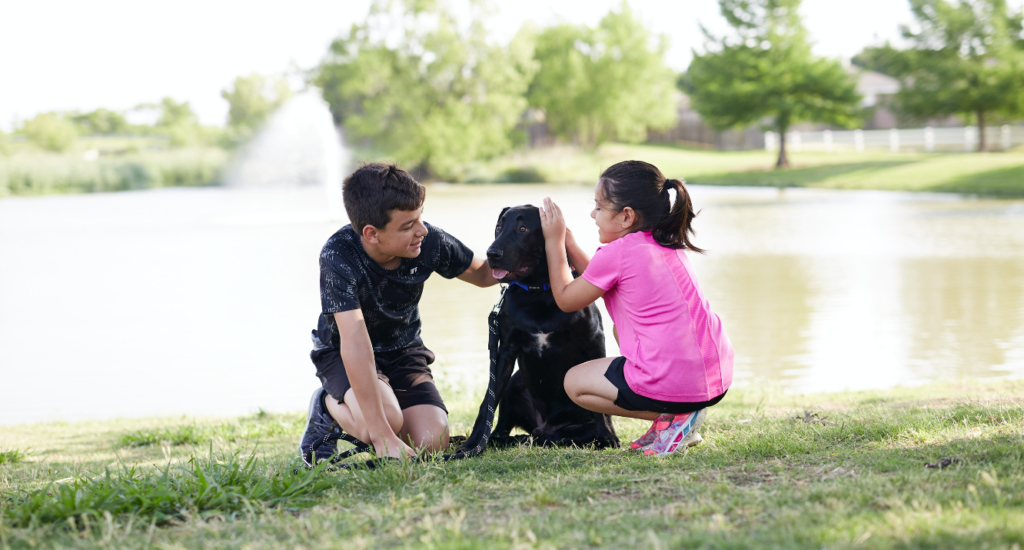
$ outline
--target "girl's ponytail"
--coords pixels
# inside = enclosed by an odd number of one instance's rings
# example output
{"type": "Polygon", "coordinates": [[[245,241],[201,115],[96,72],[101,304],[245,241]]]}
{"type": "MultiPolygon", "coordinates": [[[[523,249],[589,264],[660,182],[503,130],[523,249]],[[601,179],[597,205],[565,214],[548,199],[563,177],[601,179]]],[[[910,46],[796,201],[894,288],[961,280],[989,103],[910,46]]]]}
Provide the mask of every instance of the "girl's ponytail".
{"type": "Polygon", "coordinates": [[[699,253],[705,252],[693,244],[690,239],[693,234],[692,221],[697,214],[693,209],[692,201],[683,181],[679,179],[666,179],[660,170],[652,164],[641,161],[623,161],[610,167],[603,172],[598,182],[604,196],[619,212],[628,207],[635,212],[637,219],[631,231],[651,231],[653,237],[658,244],[669,248],[690,250],[699,253]],[[670,200],[671,190],[675,190],[677,195],[674,205],[670,200]]]}
{"type": "Polygon", "coordinates": [[[666,201],[669,200],[669,189],[674,189],[676,193],[676,199],[669,212],[652,230],[652,235],[656,241],[663,246],[688,250],[699,253],[704,253],[704,250],[697,247],[690,241],[690,236],[694,234],[692,222],[697,213],[694,211],[691,199],[683,181],[679,179],[666,179],[662,191],[666,201]]]}

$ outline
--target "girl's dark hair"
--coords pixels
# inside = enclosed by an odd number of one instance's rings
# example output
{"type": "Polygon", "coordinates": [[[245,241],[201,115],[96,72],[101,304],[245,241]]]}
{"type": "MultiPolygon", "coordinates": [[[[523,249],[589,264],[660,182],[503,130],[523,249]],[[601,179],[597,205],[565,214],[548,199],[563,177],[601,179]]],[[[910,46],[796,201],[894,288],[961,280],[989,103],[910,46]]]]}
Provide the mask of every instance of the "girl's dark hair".
{"type": "Polygon", "coordinates": [[[697,214],[693,209],[692,202],[683,181],[679,179],[667,179],[657,167],[644,161],[624,161],[611,166],[602,173],[598,182],[605,197],[619,212],[630,206],[638,217],[632,228],[636,231],[651,231],[656,242],[665,247],[688,250],[699,253],[705,252],[693,244],[689,237],[693,235],[692,220],[697,214]],[[675,204],[671,205],[669,189],[675,189],[677,193],[675,204]]]}

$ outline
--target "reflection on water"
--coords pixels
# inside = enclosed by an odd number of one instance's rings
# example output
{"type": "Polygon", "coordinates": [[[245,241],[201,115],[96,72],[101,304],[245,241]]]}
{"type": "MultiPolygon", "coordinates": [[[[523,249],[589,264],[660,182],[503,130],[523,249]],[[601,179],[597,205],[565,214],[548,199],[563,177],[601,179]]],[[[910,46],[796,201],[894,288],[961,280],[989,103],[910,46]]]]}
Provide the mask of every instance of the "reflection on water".
{"type": "Polygon", "coordinates": [[[717,253],[702,262],[701,277],[703,286],[713,309],[725,320],[728,333],[735,349],[742,351],[736,355],[735,368],[750,377],[787,381],[798,377],[792,370],[801,367],[808,351],[807,337],[817,296],[805,263],[800,257],[788,255],[721,255],[717,253]]]}
{"type": "Polygon", "coordinates": [[[912,258],[901,262],[903,308],[911,327],[908,363],[921,377],[986,375],[1000,373],[999,367],[1010,362],[1009,351],[1021,345],[1021,328],[1024,324],[1024,312],[1021,307],[1024,290],[1021,283],[1024,279],[1024,261],[994,258],[972,258],[968,260],[944,258],[912,258]]]}
{"type": "MultiPolygon", "coordinates": [[[[0,202],[0,424],[59,418],[69,419],[162,414],[237,414],[257,409],[300,411],[317,381],[307,355],[318,308],[317,251],[339,224],[327,217],[322,188],[286,189],[175,189],[100,195],[6,199],[0,202]]],[[[973,200],[947,195],[695,187],[697,244],[710,250],[706,256],[691,256],[703,289],[736,346],[736,384],[772,384],[800,392],[883,387],[928,381],[939,377],[1024,375],[1024,201],[973,200]]],[[[428,281],[422,304],[425,343],[438,354],[435,371],[443,386],[483,387],[487,365],[486,317],[499,292],[435,277],[428,281]]],[[[428,191],[425,219],[447,230],[483,256],[501,207],[552,198],[560,204],[584,249],[599,246],[589,213],[593,190],[574,186],[433,186],[428,191]]],[[[609,356],[618,354],[613,338],[607,338],[609,356]]]]}

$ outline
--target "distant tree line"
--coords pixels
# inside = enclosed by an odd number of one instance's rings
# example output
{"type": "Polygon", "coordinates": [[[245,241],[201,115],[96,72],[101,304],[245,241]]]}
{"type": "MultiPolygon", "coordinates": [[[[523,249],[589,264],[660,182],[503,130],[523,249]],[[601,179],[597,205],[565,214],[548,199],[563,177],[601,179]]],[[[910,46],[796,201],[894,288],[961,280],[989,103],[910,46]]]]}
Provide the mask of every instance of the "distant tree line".
{"type": "Polygon", "coordinates": [[[867,48],[854,58],[855,64],[896,77],[903,84],[892,106],[905,117],[918,120],[957,115],[976,124],[979,130],[978,151],[986,150],[985,127],[991,122],[1019,119],[1024,113],[1024,37],[1022,25],[1024,12],[1011,12],[1005,0],[909,0],[916,23],[915,27],[902,26],[902,35],[910,46],[902,50],[891,44],[867,48]]]}
{"type": "MultiPolygon", "coordinates": [[[[291,96],[291,91],[284,78],[268,78],[256,73],[236,78],[231,87],[222,91],[221,95],[229,104],[228,118],[224,127],[202,125],[188,102],[179,102],[167,96],[157,103],[141,104],[127,111],[116,111],[102,108],[87,112],[45,112],[25,121],[15,128],[14,135],[20,135],[39,148],[50,152],[63,152],[71,148],[79,137],[89,135],[141,135],[166,137],[170,147],[211,146],[229,147],[249,139],[270,114],[291,96]],[[147,111],[155,115],[153,124],[134,124],[129,122],[129,113],[147,111]]],[[[5,152],[4,136],[0,133],[0,153],[5,152]]]]}
{"type": "MultiPolygon", "coordinates": [[[[461,24],[444,2],[374,0],[369,17],[335,40],[311,80],[322,90],[336,120],[354,140],[368,142],[426,174],[449,174],[457,164],[498,155],[525,142],[524,127],[542,121],[552,135],[590,149],[610,140],[636,142],[645,140],[650,130],[663,130],[676,123],[676,89],[689,93],[694,110],[716,131],[756,125],[780,134],[777,168],[788,167],[786,133],[795,123],[816,122],[841,127],[858,127],[867,114],[856,88],[856,78],[839,60],[815,56],[799,13],[800,0],[718,0],[730,31],[718,37],[705,30],[705,46],[684,74],[675,74],[663,64],[668,39],[650,33],[624,2],[594,26],[563,24],[538,29],[527,25],[505,46],[489,42],[482,22],[485,12],[478,4],[468,24],[461,24]]],[[[1005,0],[910,0],[919,31],[903,30],[910,46],[902,51],[891,45],[864,49],[854,63],[899,78],[904,86],[890,107],[908,119],[960,114],[983,126],[992,117],[1019,117],[1024,107],[1021,13],[1010,13],[1005,0]]]]}
{"type": "Polygon", "coordinates": [[[439,2],[374,0],[368,18],[334,41],[312,80],[321,88],[336,120],[353,140],[367,140],[425,175],[450,174],[456,165],[501,154],[525,142],[524,124],[543,121],[555,136],[591,149],[609,140],[644,141],[649,129],[664,129],[675,123],[675,75],[663,62],[667,39],[653,35],[636,19],[626,2],[606,15],[596,27],[565,24],[541,29],[525,26],[506,46],[489,42],[483,23],[484,9],[477,3],[468,23],[461,23],[447,6],[439,2]]]}

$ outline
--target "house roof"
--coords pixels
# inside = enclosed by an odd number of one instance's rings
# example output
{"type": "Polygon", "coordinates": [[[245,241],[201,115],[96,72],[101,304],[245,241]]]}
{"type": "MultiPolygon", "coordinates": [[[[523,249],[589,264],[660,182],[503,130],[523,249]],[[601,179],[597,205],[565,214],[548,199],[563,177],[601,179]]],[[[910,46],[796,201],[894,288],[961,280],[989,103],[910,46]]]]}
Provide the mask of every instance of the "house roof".
{"type": "Polygon", "coordinates": [[[897,93],[901,86],[899,81],[892,77],[873,71],[850,65],[847,69],[849,73],[856,76],[858,80],[857,87],[857,91],[865,96],[888,95],[897,93]]]}

